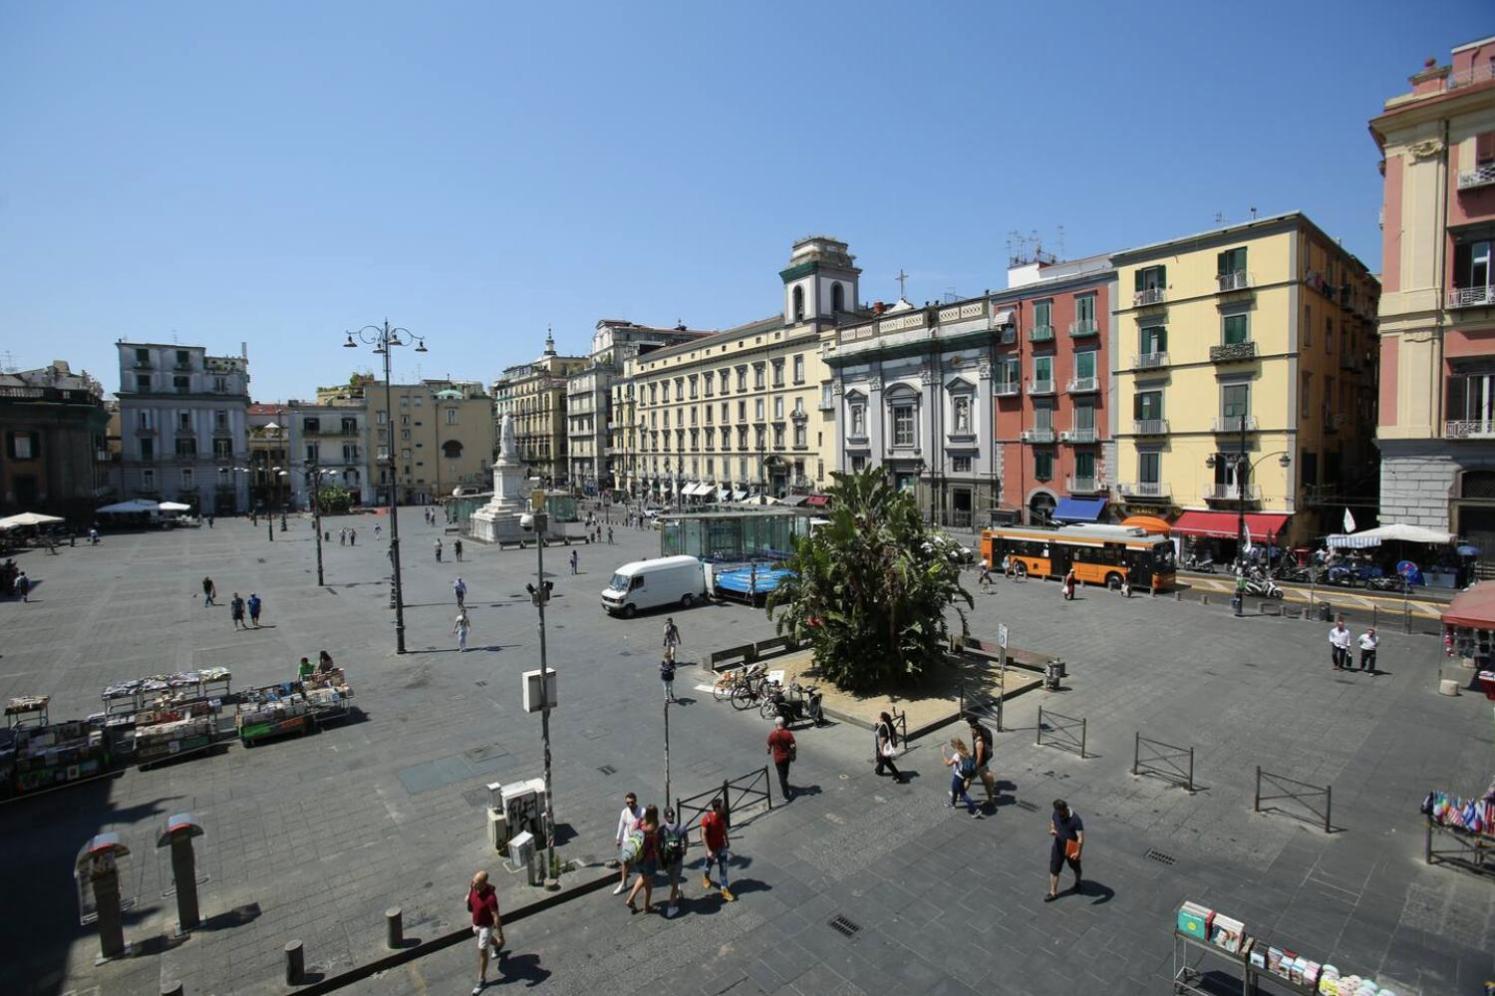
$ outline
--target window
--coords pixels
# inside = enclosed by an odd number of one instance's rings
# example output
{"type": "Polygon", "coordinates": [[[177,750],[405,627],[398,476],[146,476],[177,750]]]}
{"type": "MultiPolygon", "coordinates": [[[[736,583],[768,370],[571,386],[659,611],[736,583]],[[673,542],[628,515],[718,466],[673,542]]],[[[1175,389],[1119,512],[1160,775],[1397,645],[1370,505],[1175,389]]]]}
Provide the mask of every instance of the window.
{"type": "Polygon", "coordinates": [[[853,456],[851,459],[851,468],[854,473],[860,473],[866,469],[867,459],[865,456],[853,456]]]}
{"type": "Polygon", "coordinates": [[[154,490],[156,485],[155,472],[153,469],[144,469],[141,473],[141,485],[144,490],[154,490]]]}
{"type": "Polygon", "coordinates": [[[217,393],[227,393],[227,379],[222,376],[216,376],[213,381],[214,387],[214,391],[217,393]]]}
{"type": "Polygon", "coordinates": [[[1312,310],[1310,305],[1305,305],[1303,319],[1301,327],[1302,334],[1301,339],[1301,346],[1306,349],[1312,345],[1312,310]]]}
{"type": "Polygon", "coordinates": [[[1334,336],[1334,330],[1332,316],[1325,316],[1325,331],[1324,345],[1326,354],[1332,353],[1334,336]]]}
{"type": "Polygon", "coordinates": [[[792,296],[792,320],[798,322],[804,320],[804,292],[802,286],[797,286],[793,289],[792,296]]]}
{"type": "Polygon", "coordinates": [[[1166,266],[1159,265],[1140,269],[1135,272],[1134,279],[1134,290],[1139,293],[1164,290],[1167,286],[1166,279],[1166,266]]]}
{"type": "Polygon", "coordinates": [[[1034,303],[1034,321],[1035,329],[1052,327],[1051,319],[1052,305],[1052,300],[1043,300],[1034,303]]]}
{"type": "Polygon", "coordinates": [[[141,458],[144,461],[153,461],[155,456],[154,447],[154,440],[146,438],[139,441],[141,458]]]}
{"type": "MultiPolygon", "coordinates": [[[[446,425],[456,425],[458,418],[458,409],[454,407],[446,409],[446,425]]],[[[344,432],[348,433],[356,431],[356,425],[352,423],[352,420],[344,420],[344,432]]]]}
{"type": "Polygon", "coordinates": [[[191,412],[183,410],[178,412],[178,430],[190,432],[192,429],[192,423],[191,412]]]}
{"type": "Polygon", "coordinates": [[[402,427],[411,425],[411,416],[407,413],[402,413],[400,417],[402,427]]]}
{"type": "Polygon", "coordinates": [[[754,389],[765,389],[765,379],[766,371],[764,363],[760,362],[753,365],[754,375],[754,389]]]}
{"type": "Polygon", "coordinates": [[[32,460],[38,458],[40,433],[23,431],[19,432],[12,431],[7,434],[9,442],[9,456],[16,460],[32,460]]]}
{"type": "Polygon", "coordinates": [[[183,491],[191,491],[195,486],[195,476],[193,468],[182,468],[180,472],[180,486],[183,491]]]}
{"type": "Polygon", "coordinates": [[[1250,414],[1249,405],[1249,384],[1228,384],[1221,387],[1221,413],[1224,418],[1237,418],[1250,414]]]}
{"type": "Polygon", "coordinates": [[[957,434],[968,434],[972,432],[971,423],[971,396],[964,394],[953,396],[952,403],[952,418],[953,432],[957,434]]]}
{"type": "Polygon", "coordinates": [[[1306,419],[1310,416],[1312,400],[1312,374],[1304,371],[1301,375],[1300,397],[1299,402],[1300,418],[1306,419]]]}
{"type": "Polygon", "coordinates": [[[663,424],[665,429],[669,429],[671,424],[671,410],[665,410],[663,414],[664,419],[663,424]]]}
{"type": "Polygon", "coordinates": [[[681,377],[675,377],[675,391],[677,400],[685,400],[685,378],[681,377]]]}
{"type": "Polygon", "coordinates": [[[176,393],[190,393],[190,378],[186,376],[173,376],[173,382],[176,393]]]}
{"type": "Polygon", "coordinates": [[[720,419],[723,424],[730,422],[730,402],[722,402],[720,408],[720,419]]]}
{"type": "MultiPolygon", "coordinates": [[[[1447,421],[1455,423],[1467,423],[1468,431],[1485,433],[1490,432],[1495,425],[1495,372],[1463,373],[1450,377],[1447,382],[1447,421]]],[[[1463,430],[1466,426],[1453,426],[1450,431],[1463,430]]]]}
{"type": "MultiPolygon", "coordinates": [[[[690,417],[690,424],[693,426],[697,424],[698,420],[698,407],[693,406],[689,411],[690,417]]],[[[709,414],[709,406],[708,408],[708,416],[709,414]]]]}
{"type": "Polygon", "coordinates": [[[1095,294],[1086,294],[1075,297],[1075,304],[1076,320],[1084,326],[1094,326],[1096,319],[1096,304],[1097,298],[1095,294]]]}
{"type": "Polygon", "coordinates": [[[377,423],[382,426],[386,424],[388,420],[388,411],[380,409],[377,413],[377,423]]]}
{"type": "Polygon", "coordinates": [[[1075,478],[1083,480],[1095,480],[1095,466],[1096,454],[1090,450],[1080,450],[1075,453],[1075,478]]]}
{"type": "Polygon", "coordinates": [[[306,462],[315,463],[319,461],[319,444],[315,443],[311,443],[305,445],[305,456],[306,462]]]}
{"type": "Polygon", "coordinates": [[[1301,455],[1301,468],[1302,484],[1310,486],[1318,484],[1317,453],[1304,450],[1301,455]]]}
{"type": "Polygon", "coordinates": [[[1053,356],[1047,355],[1033,357],[1033,379],[1036,387],[1040,385],[1047,387],[1052,381],[1053,356]]]}
{"type": "Polygon", "coordinates": [[[773,407],[775,420],[782,420],[784,416],[784,398],[781,396],[775,396],[773,407]]]}
{"type": "Polygon", "coordinates": [[[661,383],[660,387],[661,391],[661,401],[668,403],[670,396],[670,386],[667,380],[661,383]]]}
{"type": "Polygon", "coordinates": [[[149,392],[151,389],[151,376],[147,374],[138,374],[136,377],[136,385],[137,391],[144,392],[149,392]]]}
{"type": "Polygon", "coordinates": [[[913,404],[900,404],[894,406],[892,410],[893,424],[893,445],[901,447],[913,447],[915,438],[915,410],[913,404]]]}
{"type": "Polygon", "coordinates": [[[803,417],[805,413],[803,397],[796,397],[794,403],[793,414],[797,417],[803,417]]]}
{"type": "Polygon", "coordinates": [[[831,383],[823,383],[821,386],[821,391],[820,408],[827,410],[833,408],[833,387],[831,383]]]}
{"type": "Polygon", "coordinates": [[[1051,430],[1053,426],[1053,419],[1054,409],[1052,399],[1042,399],[1035,402],[1034,417],[1035,428],[1043,430],[1051,430]]]}
{"type": "Polygon", "coordinates": [[[736,368],[737,376],[737,391],[740,392],[746,391],[747,387],[747,367],[744,365],[736,368]]]}
{"type": "Polygon", "coordinates": [[[772,360],[773,374],[773,387],[784,387],[784,373],[785,361],[781,359],[772,360]]]}
{"type": "Polygon", "coordinates": [[[150,355],[148,349],[138,347],[135,351],[135,361],[138,366],[147,366],[150,362],[150,355]]]}
{"type": "Polygon", "coordinates": [[[1053,476],[1053,451],[1046,449],[1039,449],[1034,451],[1034,477],[1040,481],[1050,481],[1053,476]]]}
{"type": "Polygon", "coordinates": [[[745,400],[738,400],[737,420],[744,423],[747,419],[747,406],[745,400]]]}
{"type": "Polygon", "coordinates": [[[845,311],[844,302],[844,292],[843,285],[838,281],[832,284],[832,315],[845,311]]]}
{"type": "Polygon", "coordinates": [[[1016,387],[1020,382],[1020,361],[1018,357],[1008,356],[1000,360],[998,383],[1001,387],[1016,387]]]}
{"type": "Polygon", "coordinates": [[[784,430],[783,426],[774,426],[773,433],[774,445],[775,449],[782,449],[784,445],[784,430]]]}
{"type": "MultiPolygon", "coordinates": [[[[457,440],[449,440],[442,443],[442,448],[443,456],[449,459],[460,459],[463,453],[463,444],[457,440]]],[[[353,457],[356,461],[357,452],[357,448],[352,446],[353,457]]],[[[345,447],[345,459],[349,448],[345,447]]]]}
{"type": "Polygon", "coordinates": [[[972,466],[972,458],[969,456],[954,456],[952,459],[952,472],[957,473],[970,473],[972,466]]]}
{"type": "Polygon", "coordinates": [[[1163,392],[1160,390],[1138,391],[1134,396],[1134,419],[1141,421],[1150,421],[1163,419],[1163,392]]]}
{"type": "Polygon", "coordinates": [[[226,410],[214,410],[214,427],[215,431],[226,431],[228,428],[228,414],[226,410]]]}
{"type": "Polygon", "coordinates": [[[1096,376],[1096,364],[1097,352],[1093,350],[1075,353],[1075,375],[1078,380],[1093,380],[1096,376]]]}
{"type": "Polygon", "coordinates": [[[803,424],[796,424],[794,430],[794,446],[797,448],[802,448],[806,446],[807,430],[803,424]]]}
{"type": "Polygon", "coordinates": [[[213,453],[214,457],[220,459],[231,458],[233,454],[233,440],[224,438],[213,439],[213,453]]]}
{"type": "Polygon", "coordinates": [[[703,385],[703,392],[706,397],[710,397],[713,395],[714,375],[713,371],[707,371],[702,375],[703,385]]]}
{"type": "MultiPolygon", "coordinates": [[[[793,357],[792,377],[795,384],[803,384],[805,379],[804,368],[804,358],[803,354],[798,354],[793,357]]],[[[839,283],[835,285],[839,292],[840,285],[839,283]]],[[[837,306],[836,311],[843,310],[837,306]]]]}
{"type": "Polygon", "coordinates": [[[1077,430],[1088,430],[1093,431],[1095,427],[1095,420],[1094,416],[1095,410],[1094,405],[1088,401],[1078,403],[1074,406],[1073,415],[1073,428],[1077,430]]]}
{"type": "Polygon", "coordinates": [[[1247,252],[1247,247],[1237,247],[1217,254],[1217,275],[1222,278],[1232,277],[1237,274],[1244,274],[1246,270],[1247,252]]]}
{"type": "Polygon", "coordinates": [[[1143,326],[1140,335],[1140,352],[1145,356],[1155,356],[1167,352],[1167,339],[1166,326],[1143,326]]]}
{"type": "Polygon", "coordinates": [[[175,354],[176,358],[176,366],[180,369],[185,369],[190,367],[190,353],[186,350],[177,350],[175,354]]]}
{"type": "Polygon", "coordinates": [[[1222,337],[1224,344],[1229,345],[1247,342],[1249,337],[1247,316],[1243,314],[1235,314],[1222,317],[1222,337]]]}
{"type": "Polygon", "coordinates": [[[849,427],[851,436],[860,438],[866,436],[865,404],[856,403],[849,406],[849,427]]]}
{"type": "Polygon", "coordinates": [[[1156,451],[1143,451],[1138,453],[1139,481],[1146,484],[1156,484],[1161,482],[1160,467],[1161,453],[1156,451]]]}

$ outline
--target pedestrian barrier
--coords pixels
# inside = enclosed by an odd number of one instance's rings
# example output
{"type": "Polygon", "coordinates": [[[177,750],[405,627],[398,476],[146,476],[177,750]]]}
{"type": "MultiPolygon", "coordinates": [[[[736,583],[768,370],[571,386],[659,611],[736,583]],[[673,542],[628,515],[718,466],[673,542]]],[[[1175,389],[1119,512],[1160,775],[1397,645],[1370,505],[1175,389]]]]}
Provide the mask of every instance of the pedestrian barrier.
{"type": "Polygon", "coordinates": [[[788,653],[800,649],[800,644],[794,638],[785,636],[757,642],[753,647],[756,659],[788,653]]]}
{"type": "Polygon", "coordinates": [[[1321,821],[1324,833],[1332,833],[1332,786],[1319,787],[1267,772],[1257,765],[1255,797],[1253,812],[1279,812],[1292,818],[1316,824],[1321,821]],[[1262,803],[1289,800],[1296,803],[1308,812],[1314,818],[1306,819],[1301,815],[1273,806],[1263,811],[1262,803]],[[1269,790],[1274,790],[1280,794],[1262,795],[1264,780],[1269,790]],[[1322,795],[1322,803],[1315,801],[1322,795]]]}
{"type": "Polygon", "coordinates": [[[1132,768],[1132,775],[1151,775],[1179,785],[1192,793],[1194,789],[1194,747],[1186,748],[1143,737],[1137,731],[1134,742],[1134,762],[1132,768]]]}
{"type": "Polygon", "coordinates": [[[751,644],[746,644],[712,652],[707,660],[712,671],[719,672],[743,665],[755,662],[757,658],[755,646],[751,644]]]}
{"type": "Polygon", "coordinates": [[[1428,818],[1426,825],[1425,858],[1428,865],[1444,863],[1451,864],[1476,873],[1495,876],[1495,846],[1489,842],[1489,838],[1477,833],[1470,833],[1441,825],[1428,818]]]}
{"type": "Polygon", "coordinates": [[[1077,751],[1081,759],[1087,758],[1087,719],[1070,717],[1049,711],[1040,706],[1038,712],[1038,718],[1035,745],[1049,745],[1065,750],[1077,751]],[[1048,741],[1044,739],[1048,733],[1048,741]],[[1077,728],[1078,736],[1074,735],[1077,728]]]}
{"type": "Polygon", "coordinates": [[[771,784],[767,765],[733,779],[724,779],[720,786],[685,798],[677,798],[675,804],[676,818],[689,832],[699,825],[700,817],[710,810],[710,801],[716,798],[722,799],[729,828],[734,813],[762,801],[772,810],[771,784]]]}

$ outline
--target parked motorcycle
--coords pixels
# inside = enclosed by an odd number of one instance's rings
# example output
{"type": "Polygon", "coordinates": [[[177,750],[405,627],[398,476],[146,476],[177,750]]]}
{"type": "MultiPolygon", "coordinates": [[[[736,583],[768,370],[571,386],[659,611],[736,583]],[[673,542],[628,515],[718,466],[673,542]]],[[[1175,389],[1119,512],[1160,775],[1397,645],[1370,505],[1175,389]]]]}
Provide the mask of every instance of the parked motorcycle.
{"type": "Polygon", "coordinates": [[[1251,595],[1276,599],[1281,599],[1285,597],[1284,591],[1269,577],[1264,576],[1255,578],[1248,577],[1245,584],[1245,593],[1251,595]]]}
{"type": "Polygon", "coordinates": [[[1375,564],[1336,564],[1329,568],[1325,579],[1328,584],[1350,587],[1368,586],[1373,580],[1384,577],[1384,572],[1380,566],[1375,564]]]}
{"type": "Polygon", "coordinates": [[[1215,573],[1215,565],[1210,555],[1203,555],[1189,554],[1182,558],[1180,564],[1185,570],[1211,574],[1215,573]]]}

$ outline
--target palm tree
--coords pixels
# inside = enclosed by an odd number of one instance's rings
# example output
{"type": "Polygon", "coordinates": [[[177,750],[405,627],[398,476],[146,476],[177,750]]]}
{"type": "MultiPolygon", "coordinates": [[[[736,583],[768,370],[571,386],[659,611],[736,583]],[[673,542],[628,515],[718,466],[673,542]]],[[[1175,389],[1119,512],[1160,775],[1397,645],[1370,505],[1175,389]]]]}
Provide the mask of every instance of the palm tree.
{"type": "Polygon", "coordinates": [[[958,603],[974,608],[973,598],[960,584],[960,565],[948,539],[926,528],[912,494],[893,487],[879,469],[849,474],[833,473],[830,519],[808,536],[798,539],[787,566],[791,571],[767,599],[769,617],[776,618],[776,629],[812,646],[820,674],[844,691],[863,692],[912,683],[940,659],[948,639],[944,608],[955,604],[963,635],[967,630],[965,613],[958,603]]]}

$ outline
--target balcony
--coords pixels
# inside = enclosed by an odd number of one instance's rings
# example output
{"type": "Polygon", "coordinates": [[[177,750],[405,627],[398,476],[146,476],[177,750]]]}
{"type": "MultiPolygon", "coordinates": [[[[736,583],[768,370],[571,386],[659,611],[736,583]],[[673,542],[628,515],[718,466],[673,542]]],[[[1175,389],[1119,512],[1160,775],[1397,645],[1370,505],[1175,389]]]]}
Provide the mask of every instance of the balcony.
{"type": "Polygon", "coordinates": [[[1118,484],[1118,489],[1122,496],[1127,498],[1160,499],[1171,497],[1171,486],[1166,482],[1144,482],[1131,482],[1118,484]]]}
{"type": "Polygon", "coordinates": [[[1161,304],[1166,302],[1166,289],[1159,287],[1154,287],[1135,292],[1133,296],[1134,307],[1143,307],[1161,304]]]}
{"type": "Polygon", "coordinates": [[[1027,389],[1029,395],[1050,395],[1055,393],[1054,383],[1051,378],[1043,380],[1028,380],[1027,389]]]}
{"type": "Polygon", "coordinates": [[[1147,419],[1133,420],[1133,434],[1144,436],[1166,435],[1169,431],[1169,425],[1166,419],[1157,418],[1153,419],[1147,419]]]}
{"type": "Polygon", "coordinates": [[[1031,342],[1047,342],[1054,340],[1054,330],[1052,325],[1035,325],[1030,331],[1029,338],[1031,342]]]}
{"type": "Polygon", "coordinates": [[[1097,439],[1096,429],[1092,427],[1084,428],[1077,427],[1061,432],[1060,437],[1061,441],[1072,444],[1094,444],[1097,439]]]}
{"type": "Polygon", "coordinates": [[[1099,380],[1096,376],[1070,378],[1067,384],[1067,392],[1075,394],[1094,393],[1099,390],[1099,380]]]}
{"type": "MultiPolygon", "coordinates": [[[[1213,419],[1213,433],[1238,433],[1242,431],[1242,416],[1218,416],[1213,419]]],[[[1255,416],[1247,415],[1244,419],[1244,431],[1253,432],[1258,430],[1258,424],[1255,416]]]]}
{"type": "Polygon", "coordinates": [[[1020,383],[1016,381],[1004,382],[998,382],[994,383],[993,392],[996,397],[1009,397],[1018,396],[1021,391],[1021,387],[1020,383]]]}
{"type": "Polygon", "coordinates": [[[1255,341],[1223,344],[1210,347],[1210,361],[1218,363],[1248,361],[1257,358],[1257,350],[1255,341]]]}
{"type": "Polygon", "coordinates": [[[1495,161],[1477,165],[1475,169],[1460,171],[1457,180],[1457,189],[1461,191],[1476,188],[1495,185],[1495,161]]]}
{"type": "Polygon", "coordinates": [[[1449,290],[1447,298],[1447,309],[1454,309],[1495,306],[1495,286],[1476,286],[1449,290]]]}
{"type": "Polygon", "coordinates": [[[1053,443],[1055,439],[1055,432],[1052,427],[1029,428],[1022,430],[1020,437],[1022,442],[1031,443],[1053,443]]]}
{"type": "Polygon", "coordinates": [[[1218,292],[1223,293],[1248,289],[1251,285],[1250,275],[1245,271],[1235,271],[1227,273],[1217,274],[1217,282],[1218,292]]]}
{"type": "Polygon", "coordinates": [[[133,364],[133,369],[138,370],[150,370],[154,369],[154,364],[148,360],[136,360],[133,364]]]}
{"type": "Polygon", "coordinates": [[[1202,496],[1208,501],[1257,503],[1261,501],[1261,490],[1258,484],[1247,484],[1243,488],[1234,484],[1220,483],[1205,485],[1202,496]]]}
{"type": "Polygon", "coordinates": [[[1140,354],[1134,354],[1132,358],[1132,366],[1137,369],[1154,369],[1169,365],[1169,354],[1165,351],[1140,354]]]}
{"type": "Polygon", "coordinates": [[[1495,421],[1447,421],[1445,425],[1445,437],[1453,439],[1484,439],[1495,438],[1495,421]]]}
{"type": "Polygon", "coordinates": [[[1102,479],[1095,477],[1081,477],[1071,476],[1066,478],[1066,491],[1071,494],[1092,494],[1107,491],[1106,483],[1102,479]]]}
{"type": "Polygon", "coordinates": [[[1095,336],[1099,334],[1098,324],[1094,319],[1088,320],[1077,320],[1070,323],[1069,328],[1069,335],[1074,338],[1081,338],[1095,336]]]}

